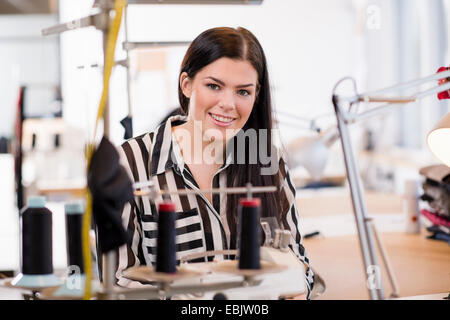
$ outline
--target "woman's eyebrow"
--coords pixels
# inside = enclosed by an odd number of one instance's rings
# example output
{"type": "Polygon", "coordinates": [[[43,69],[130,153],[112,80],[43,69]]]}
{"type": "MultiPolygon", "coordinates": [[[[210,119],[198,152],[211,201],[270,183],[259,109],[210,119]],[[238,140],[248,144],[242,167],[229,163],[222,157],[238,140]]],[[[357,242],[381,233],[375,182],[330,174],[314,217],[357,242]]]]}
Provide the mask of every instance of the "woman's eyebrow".
{"type": "MultiPolygon", "coordinates": [[[[224,82],[216,78],[210,76],[208,77],[203,78],[206,79],[210,79],[224,86],[225,84],[224,82]]],[[[236,88],[242,88],[251,86],[255,86],[255,85],[251,83],[249,84],[244,84],[236,86],[236,88]]]]}

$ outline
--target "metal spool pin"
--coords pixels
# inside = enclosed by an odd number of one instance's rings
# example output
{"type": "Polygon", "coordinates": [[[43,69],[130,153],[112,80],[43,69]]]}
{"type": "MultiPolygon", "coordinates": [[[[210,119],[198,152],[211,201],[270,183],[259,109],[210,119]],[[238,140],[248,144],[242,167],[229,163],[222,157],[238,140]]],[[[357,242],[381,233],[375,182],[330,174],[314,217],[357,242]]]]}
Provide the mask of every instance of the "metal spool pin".
{"type": "Polygon", "coordinates": [[[235,194],[247,194],[247,198],[252,198],[253,193],[259,193],[276,192],[277,190],[276,186],[271,186],[253,187],[251,183],[247,183],[245,187],[218,188],[206,189],[199,189],[195,190],[191,189],[180,189],[172,191],[166,190],[156,190],[156,184],[152,181],[145,181],[143,182],[138,182],[133,185],[134,191],[134,196],[148,196],[152,199],[154,199],[159,195],[165,194],[168,195],[174,194],[181,195],[193,194],[206,193],[211,193],[216,194],[220,193],[235,194]],[[147,188],[150,190],[135,190],[138,189],[142,189],[147,188]]]}

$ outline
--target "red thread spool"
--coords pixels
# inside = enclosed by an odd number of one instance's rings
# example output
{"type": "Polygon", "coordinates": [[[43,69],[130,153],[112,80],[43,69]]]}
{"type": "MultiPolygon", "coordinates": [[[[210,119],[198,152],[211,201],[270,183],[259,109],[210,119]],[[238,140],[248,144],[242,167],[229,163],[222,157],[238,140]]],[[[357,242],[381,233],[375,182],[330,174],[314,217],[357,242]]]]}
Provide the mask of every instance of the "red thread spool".
{"type": "Polygon", "coordinates": [[[260,213],[259,213],[261,202],[259,198],[246,198],[240,200],[239,211],[239,232],[238,241],[239,269],[260,269],[260,213]]]}
{"type": "Polygon", "coordinates": [[[156,272],[172,273],[176,273],[176,251],[175,234],[176,236],[175,224],[176,216],[174,203],[169,202],[165,202],[158,205],[158,227],[157,244],[156,267],[156,272]]]}

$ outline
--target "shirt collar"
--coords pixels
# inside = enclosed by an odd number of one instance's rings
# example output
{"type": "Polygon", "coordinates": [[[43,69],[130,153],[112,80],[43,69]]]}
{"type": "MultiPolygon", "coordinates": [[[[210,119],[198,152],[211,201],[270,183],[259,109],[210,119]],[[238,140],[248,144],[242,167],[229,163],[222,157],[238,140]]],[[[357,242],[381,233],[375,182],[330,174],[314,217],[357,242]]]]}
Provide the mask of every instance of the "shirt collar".
{"type": "Polygon", "coordinates": [[[171,116],[154,131],[155,136],[152,151],[151,170],[150,174],[153,176],[163,173],[170,168],[174,167],[178,167],[184,168],[184,162],[177,144],[173,139],[172,134],[172,126],[178,125],[187,121],[187,117],[183,115],[178,115],[174,116],[171,116]]]}
{"type": "MultiPolygon", "coordinates": [[[[182,157],[180,148],[172,132],[172,128],[177,125],[187,122],[187,116],[183,115],[177,115],[170,117],[155,130],[154,133],[156,135],[152,149],[152,156],[151,177],[162,173],[171,168],[179,169],[180,172],[183,172],[185,164],[183,157],[182,157]]],[[[224,163],[219,170],[221,171],[227,168],[233,161],[233,152],[231,152],[230,148],[226,148],[226,158],[224,163]]]]}

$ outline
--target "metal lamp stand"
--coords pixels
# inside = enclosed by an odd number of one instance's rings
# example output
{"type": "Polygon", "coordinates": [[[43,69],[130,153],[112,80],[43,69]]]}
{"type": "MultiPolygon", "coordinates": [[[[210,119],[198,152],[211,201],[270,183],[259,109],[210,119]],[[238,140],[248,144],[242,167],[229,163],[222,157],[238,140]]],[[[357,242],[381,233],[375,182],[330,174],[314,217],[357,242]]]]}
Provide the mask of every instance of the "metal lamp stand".
{"type": "Polygon", "coordinates": [[[445,78],[450,76],[450,71],[446,71],[420,79],[400,84],[374,92],[365,94],[356,94],[356,86],[352,78],[344,78],[337,83],[333,91],[332,101],[336,115],[338,129],[342,147],[355,218],[364,265],[364,273],[368,275],[366,282],[370,297],[374,300],[385,299],[380,271],[374,246],[374,235],[382,256],[393,290],[391,297],[398,297],[398,288],[386,254],[372,220],[368,215],[361,179],[359,175],[351,141],[348,126],[356,121],[367,118],[385,111],[389,111],[394,104],[404,104],[417,101],[418,99],[450,89],[450,83],[436,86],[424,91],[420,91],[410,96],[400,97],[389,97],[383,96],[386,92],[413,87],[417,87],[427,82],[445,78]],[[352,80],[353,82],[356,95],[349,97],[342,97],[335,94],[336,88],[345,80],[352,80]],[[375,103],[385,102],[385,104],[360,113],[350,112],[352,105],[360,102],[377,102],[375,103]],[[345,111],[344,105],[348,105],[348,111],[345,111]]]}

